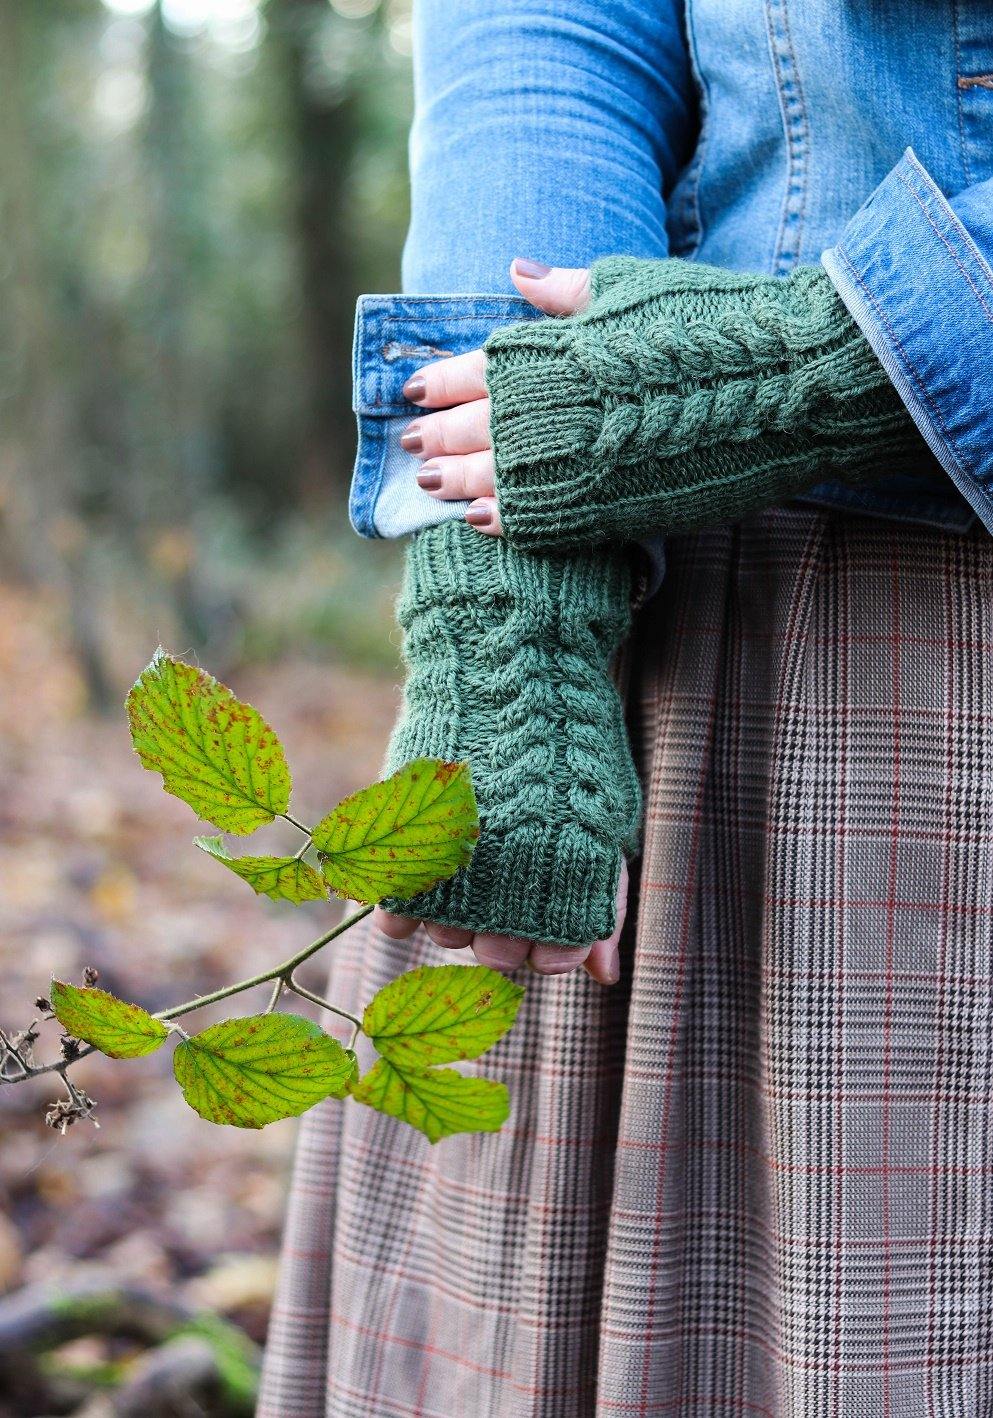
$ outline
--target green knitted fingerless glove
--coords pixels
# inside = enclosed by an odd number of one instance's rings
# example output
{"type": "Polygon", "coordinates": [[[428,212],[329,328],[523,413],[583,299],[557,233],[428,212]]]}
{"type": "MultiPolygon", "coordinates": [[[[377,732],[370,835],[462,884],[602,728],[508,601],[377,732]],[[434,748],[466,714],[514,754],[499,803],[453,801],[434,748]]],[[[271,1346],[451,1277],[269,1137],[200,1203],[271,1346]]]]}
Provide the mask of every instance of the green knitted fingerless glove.
{"type": "Polygon", "coordinates": [[[504,534],[517,547],[561,546],[717,525],[789,498],[831,477],[860,484],[901,468],[935,468],[935,461],[866,340],[821,268],[801,267],[785,279],[750,275],[683,261],[611,257],[593,264],[591,305],[578,315],[511,326],[494,332],[485,343],[498,502],[504,534]]]}
{"type": "Polygon", "coordinates": [[[630,624],[631,575],[626,552],[610,549],[571,554],[522,552],[456,521],[419,531],[408,546],[405,579],[398,605],[408,669],[403,711],[388,747],[388,771],[419,755],[469,761],[481,818],[481,832],[470,865],[426,894],[385,903],[390,910],[474,930],[521,936],[564,945],[584,945],[611,935],[622,854],[635,848],[642,797],[628,743],[619,694],[609,674],[609,661],[630,624]]]}

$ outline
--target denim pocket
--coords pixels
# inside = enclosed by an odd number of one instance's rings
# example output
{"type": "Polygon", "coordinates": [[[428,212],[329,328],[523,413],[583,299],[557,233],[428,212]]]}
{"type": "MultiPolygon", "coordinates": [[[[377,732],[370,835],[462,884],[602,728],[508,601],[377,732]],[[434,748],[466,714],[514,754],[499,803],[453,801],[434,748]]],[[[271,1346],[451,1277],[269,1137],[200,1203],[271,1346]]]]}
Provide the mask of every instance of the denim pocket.
{"type": "Polygon", "coordinates": [[[414,370],[431,361],[479,348],[494,329],[526,319],[540,318],[542,314],[521,297],[493,295],[362,295],[357,303],[353,352],[353,405],[358,425],[358,447],[349,500],[349,515],[353,528],[364,537],[394,538],[445,520],[462,518],[468,502],[438,502],[418,487],[415,478],[420,461],[400,448],[400,436],[407,423],[421,411],[404,398],[401,389],[414,370]]]}

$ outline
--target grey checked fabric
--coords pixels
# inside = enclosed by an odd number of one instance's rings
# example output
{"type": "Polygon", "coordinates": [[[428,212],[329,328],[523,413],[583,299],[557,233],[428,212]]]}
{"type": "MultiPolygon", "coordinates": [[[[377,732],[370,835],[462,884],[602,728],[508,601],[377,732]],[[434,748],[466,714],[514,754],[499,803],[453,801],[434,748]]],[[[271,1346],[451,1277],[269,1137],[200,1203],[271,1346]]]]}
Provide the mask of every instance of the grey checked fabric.
{"type": "MultiPolygon", "coordinates": [[[[583,975],[527,981],[522,1021],[478,1067],[509,1083],[514,1113],[503,1134],[437,1144],[363,1108],[330,1102],[303,1121],[259,1415],[274,1418],[599,1418],[609,1415],[766,1415],[772,1418],[969,1418],[993,1412],[993,1020],[993,541],[790,507],[670,543],[667,585],[640,618],[631,691],[632,728],[649,791],[639,902],[620,987],[604,991],[583,975]]],[[[397,946],[369,928],[346,938],[334,960],[334,994],[358,1006],[398,971],[423,960],[451,959],[424,939],[397,946]]]]}

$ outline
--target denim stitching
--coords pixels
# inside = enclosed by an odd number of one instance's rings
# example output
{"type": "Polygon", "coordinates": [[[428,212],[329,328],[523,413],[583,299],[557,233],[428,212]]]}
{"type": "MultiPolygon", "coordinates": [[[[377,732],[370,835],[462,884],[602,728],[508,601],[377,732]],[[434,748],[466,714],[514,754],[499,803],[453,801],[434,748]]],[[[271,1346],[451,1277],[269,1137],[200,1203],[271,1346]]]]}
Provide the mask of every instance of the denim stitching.
{"type": "Polygon", "coordinates": [[[898,171],[898,179],[918,204],[925,218],[932,229],[945,246],[949,254],[978,301],[989,323],[993,323],[993,315],[982,293],[977,287],[968,271],[958,256],[946,234],[938,227],[921,197],[912,184],[898,171]]]}
{"type": "Polygon", "coordinates": [[[993,293],[993,268],[975,243],[967,229],[952,209],[948,207],[947,214],[943,211],[948,202],[917,159],[912,149],[908,149],[904,161],[894,170],[897,175],[904,174],[904,181],[911,183],[911,190],[918,194],[918,201],[922,202],[926,198],[931,205],[943,213],[948,229],[954,231],[963,250],[968,256],[985,282],[993,293]],[[917,184],[915,189],[914,178],[917,184]]]}
{"type": "Polygon", "coordinates": [[[376,420],[367,425],[363,422],[370,416],[360,415],[358,420],[359,428],[358,445],[349,506],[349,517],[355,530],[367,538],[379,538],[380,534],[375,525],[375,511],[381,490],[388,448],[388,435],[385,428],[376,420]]]}
{"type": "Polygon", "coordinates": [[[966,180],[966,185],[971,185],[973,181],[970,166],[964,128],[962,86],[961,82],[962,70],[960,32],[960,0],[952,0],[953,29],[956,72],[956,105],[963,172],[966,180]]]}
{"type": "Polygon", "coordinates": [[[808,115],[788,16],[788,0],[766,0],[767,33],[776,80],[787,151],[787,176],[773,258],[773,274],[785,274],[794,268],[799,258],[807,201],[807,168],[810,146],[808,115]],[[787,243],[787,228],[792,228],[792,246],[787,243]],[[778,10],[781,24],[774,17],[773,10],[778,10]]]}
{"type": "MultiPolygon", "coordinates": [[[[854,281],[859,286],[880,322],[890,336],[891,342],[900,356],[906,373],[918,390],[920,396],[930,409],[935,421],[943,434],[947,452],[964,477],[972,477],[970,471],[963,465],[939,410],[910,359],[889,319],[860,274],[850,261],[843,247],[838,247],[837,253],[854,281]]],[[[973,481],[980,481],[973,477],[973,481]]]]}

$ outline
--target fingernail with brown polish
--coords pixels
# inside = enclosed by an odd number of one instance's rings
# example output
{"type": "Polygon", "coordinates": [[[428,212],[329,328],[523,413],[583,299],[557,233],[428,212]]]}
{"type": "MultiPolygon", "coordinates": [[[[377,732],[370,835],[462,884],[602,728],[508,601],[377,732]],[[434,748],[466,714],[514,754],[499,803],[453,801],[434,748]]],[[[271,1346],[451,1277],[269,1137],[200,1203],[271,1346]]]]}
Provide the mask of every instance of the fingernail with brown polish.
{"type": "Polygon", "coordinates": [[[423,440],[419,425],[414,423],[402,435],[400,441],[401,447],[410,454],[420,454],[423,450],[423,440]]]}
{"type": "Polygon", "coordinates": [[[425,491],[438,491],[442,485],[442,472],[434,465],[429,463],[422,466],[416,477],[417,484],[425,491]]]}
{"type": "Polygon", "coordinates": [[[546,277],[553,268],[545,263],[525,258],[515,258],[514,265],[516,273],[527,278],[538,279],[546,277]]]}
{"type": "Polygon", "coordinates": [[[472,504],[465,513],[465,521],[476,527],[485,527],[490,525],[492,521],[492,511],[488,506],[472,504]]]}
{"type": "Polygon", "coordinates": [[[426,381],[423,376],[415,374],[404,385],[402,391],[403,395],[408,401],[416,403],[422,399],[426,392],[426,381]]]}

